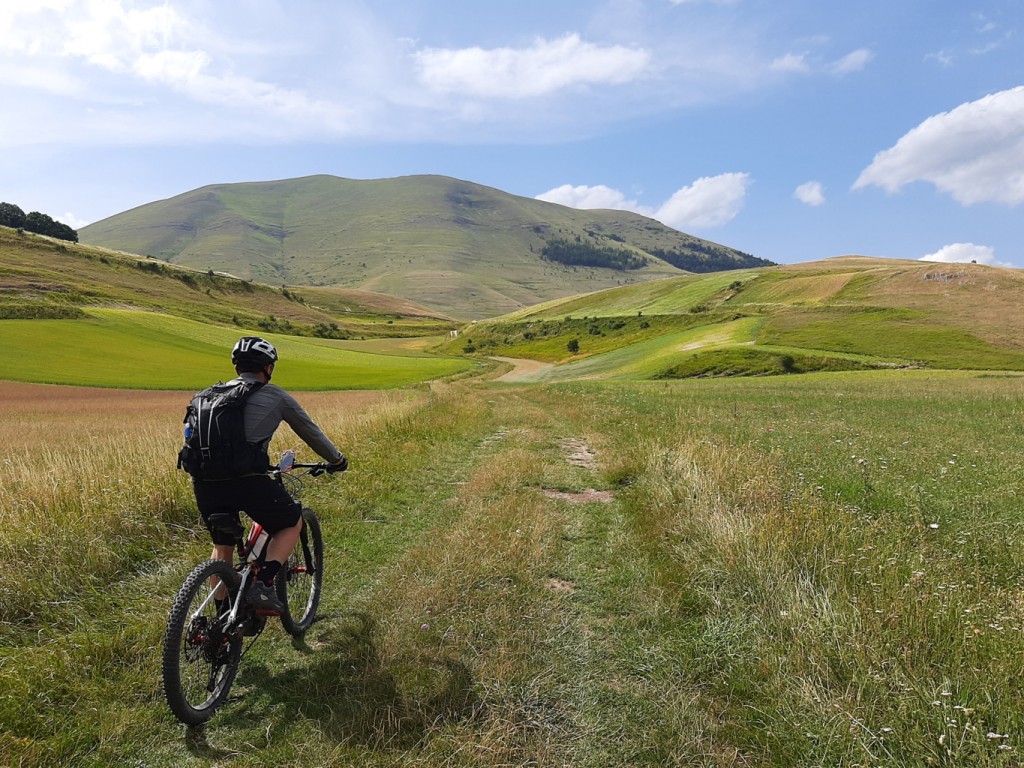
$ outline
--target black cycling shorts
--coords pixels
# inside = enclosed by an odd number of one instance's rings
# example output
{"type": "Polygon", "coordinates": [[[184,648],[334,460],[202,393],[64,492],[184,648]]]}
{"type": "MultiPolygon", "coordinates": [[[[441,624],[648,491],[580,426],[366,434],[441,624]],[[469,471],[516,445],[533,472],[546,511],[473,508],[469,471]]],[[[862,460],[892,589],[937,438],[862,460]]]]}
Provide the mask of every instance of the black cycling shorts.
{"type": "Polygon", "coordinates": [[[215,545],[234,545],[235,541],[226,533],[210,526],[210,516],[217,513],[233,515],[241,529],[238,513],[243,512],[260,525],[271,535],[283,529],[294,526],[301,518],[301,506],[288,494],[280,483],[268,475],[254,475],[231,480],[213,481],[195,480],[193,484],[199,510],[215,545]]]}

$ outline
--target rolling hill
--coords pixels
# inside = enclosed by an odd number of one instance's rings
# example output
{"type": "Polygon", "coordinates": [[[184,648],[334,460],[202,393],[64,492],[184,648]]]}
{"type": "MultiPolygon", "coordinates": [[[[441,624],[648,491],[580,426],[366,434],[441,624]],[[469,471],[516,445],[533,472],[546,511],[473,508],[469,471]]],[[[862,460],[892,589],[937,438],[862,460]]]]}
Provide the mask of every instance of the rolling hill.
{"type": "Polygon", "coordinates": [[[0,226],[0,319],[56,319],[81,317],[84,307],[123,307],[162,312],[186,318],[300,335],[346,338],[389,336],[420,336],[445,332],[455,324],[443,314],[400,298],[377,293],[331,288],[277,288],[223,274],[170,265],[156,260],[101,248],[63,242],[0,226]]]}
{"type": "Polygon", "coordinates": [[[287,387],[307,389],[354,389],[404,386],[469,370],[474,361],[424,354],[422,336],[446,333],[453,321],[401,298],[341,289],[281,289],[94,247],[76,245],[0,226],[0,326],[5,352],[0,378],[18,381],[138,388],[199,388],[212,375],[230,375],[225,352],[242,333],[269,335],[288,361],[278,376],[287,387]]]}
{"type": "Polygon", "coordinates": [[[407,298],[450,316],[468,319],[490,317],[551,299],[693,271],[699,272],[766,265],[766,261],[677,231],[645,217],[625,211],[583,211],[510,194],[473,183],[440,176],[416,176],[376,180],[356,180],[322,175],[278,181],[213,185],[139,207],[82,228],[80,241],[148,256],[206,271],[210,269],[273,285],[307,285],[355,288],[407,298]]]}
{"type": "Polygon", "coordinates": [[[444,349],[481,355],[530,358],[556,364],[526,376],[523,380],[643,379],[762,374],[895,367],[1024,370],[1024,272],[972,264],[941,264],[857,257],[842,257],[818,262],[666,279],[549,302],[495,319],[466,326],[457,340],[447,342],[444,349]]]}

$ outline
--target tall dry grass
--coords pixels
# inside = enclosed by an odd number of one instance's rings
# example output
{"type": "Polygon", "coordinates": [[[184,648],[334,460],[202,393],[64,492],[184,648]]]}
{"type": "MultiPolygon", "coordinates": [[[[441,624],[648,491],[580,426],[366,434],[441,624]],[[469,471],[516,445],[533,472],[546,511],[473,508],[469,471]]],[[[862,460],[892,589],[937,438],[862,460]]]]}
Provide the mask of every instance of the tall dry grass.
{"type": "MultiPolygon", "coordinates": [[[[0,382],[0,399],[6,404],[0,423],[0,443],[9,447],[0,460],[0,569],[16,576],[0,581],[0,622],[10,627],[32,628],[74,620],[75,611],[65,610],[94,591],[102,592],[109,582],[164,557],[194,559],[207,545],[186,474],[176,470],[175,457],[181,442],[181,421],[190,394],[181,392],[107,390],[0,382]]],[[[307,393],[299,399],[341,446],[404,412],[407,395],[367,392],[307,393]]],[[[272,448],[301,447],[301,442],[283,426],[272,448]]],[[[307,448],[305,459],[316,460],[307,448]]]]}

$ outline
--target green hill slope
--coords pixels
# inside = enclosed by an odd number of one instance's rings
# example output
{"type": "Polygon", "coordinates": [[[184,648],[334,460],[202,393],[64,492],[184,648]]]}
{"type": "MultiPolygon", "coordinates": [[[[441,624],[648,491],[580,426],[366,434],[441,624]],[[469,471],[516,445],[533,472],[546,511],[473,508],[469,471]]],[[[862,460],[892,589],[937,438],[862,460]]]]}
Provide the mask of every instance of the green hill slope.
{"type": "Polygon", "coordinates": [[[560,364],[522,377],[526,380],[566,380],[576,378],[656,378],[764,374],[885,367],[1024,370],[1024,272],[968,264],[955,265],[852,257],[817,262],[699,276],[693,275],[624,287],[547,303],[503,317],[465,327],[459,339],[447,343],[445,349],[482,355],[531,358],[560,364]]]}
{"type": "MultiPolygon", "coordinates": [[[[233,376],[227,352],[239,335],[239,330],[152,312],[109,309],[90,309],[83,320],[5,320],[0,327],[5,333],[4,379],[19,381],[139,389],[201,389],[218,376],[225,379],[233,376]]],[[[425,356],[392,348],[389,354],[352,347],[364,343],[272,335],[283,360],[273,379],[288,389],[380,389],[404,386],[466,371],[475,365],[464,358],[425,356]]]]}
{"type": "Polygon", "coordinates": [[[132,388],[193,389],[206,385],[211,375],[231,376],[226,351],[243,332],[267,335],[279,346],[285,362],[275,379],[290,387],[304,389],[393,388],[472,369],[473,361],[423,354],[421,337],[446,333],[453,322],[409,301],[379,294],[333,289],[282,289],[179,267],[108,250],[65,243],[0,227],[0,325],[4,354],[0,377],[8,380],[132,388]]]}
{"type": "Polygon", "coordinates": [[[445,332],[454,325],[450,319],[408,300],[367,292],[320,289],[276,288],[215,273],[176,267],[157,261],[95,247],[72,244],[0,227],[0,319],[53,319],[82,317],[85,306],[125,307],[158,311],[187,318],[283,333],[342,338],[425,335],[445,332]]]}
{"type": "Polygon", "coordinates": [[[222,271],[271,284],[341,286],[405,297],[455,317],[482,318],[581,292],[680,274],[679,266],[691,271],[763,265],[767,263],[737,251],[684,234],[645,217],[624,211],[582,211],[506,193],[492,188],[441,176],[418,176],[378,180],[354,180],[322,175],[290,180],[209,186],[125,212],[81,229],[81,241],[151,256],[204,270],[222,271]],[[591,260],[622,252],[642,260],[640,269],[617,269],[561,263],[542,256],[542,251],[559,243],[584,249],[591,260]]]}

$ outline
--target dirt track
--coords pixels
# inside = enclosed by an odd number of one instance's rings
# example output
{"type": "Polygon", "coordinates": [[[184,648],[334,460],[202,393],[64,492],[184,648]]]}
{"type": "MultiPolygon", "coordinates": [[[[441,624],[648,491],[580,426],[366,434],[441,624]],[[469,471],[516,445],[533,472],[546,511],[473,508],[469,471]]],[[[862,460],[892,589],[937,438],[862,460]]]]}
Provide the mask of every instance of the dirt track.
{"type": "Polygon", "coordinates": [[[492,359],[511,364],[514,367],[509,371],[495,379],[495,381],[516,381],[520,380],[525,376],[547,368],[552,367],[552,364],[530,359],[523,359],[503,357],[492,357],[492,359]]]}

